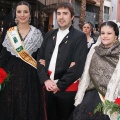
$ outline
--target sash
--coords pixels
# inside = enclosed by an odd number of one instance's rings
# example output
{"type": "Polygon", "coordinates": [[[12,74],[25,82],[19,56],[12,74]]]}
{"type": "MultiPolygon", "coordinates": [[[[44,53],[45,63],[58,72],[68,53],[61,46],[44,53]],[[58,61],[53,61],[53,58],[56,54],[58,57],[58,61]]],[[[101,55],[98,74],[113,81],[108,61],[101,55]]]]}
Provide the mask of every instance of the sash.
{"type": "Polygon", "coordinates": [[[15,51],[19,57],[20,58],[25,62],[37,69],[37,63],[35,59],[30,55],[28,53],[25,49],[23,44],[21,40],[17,30],[16,31],[15,27],[11,27],[7,32],[7,34],[11,43],[11,44],[13,47],[15,51]]]}
{"type": "MultiPolygon", "coordinates": [[[[71,92],[79,90],[78,89],[78,85],[80,80],[77,80],[69,86],[68,87],[65,91],[70,91],[68,92],[72,91],[71,92]]],[[[53,71],[48,70],[48,75],[51,76],[52,72],[53,71]]],[[[54,81],[56,83],[59,81],[57,80],[51,80],[54,81]]]]}

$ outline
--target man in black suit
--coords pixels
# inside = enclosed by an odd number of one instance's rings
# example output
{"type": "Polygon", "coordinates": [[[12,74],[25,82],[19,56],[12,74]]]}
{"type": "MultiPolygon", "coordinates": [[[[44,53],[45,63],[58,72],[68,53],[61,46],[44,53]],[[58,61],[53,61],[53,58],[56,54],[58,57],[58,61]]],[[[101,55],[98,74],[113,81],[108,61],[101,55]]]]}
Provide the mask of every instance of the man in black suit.
{"type": "Polygon", "coordinates": [[[73,5],[69,3],[63,2],[58,5],[57,8],[56,12],[57,20],[59,27],[60,28],[51,31],[46,34],[42,45],[38,53],[38,64],[37,69],[41,84],[43,85],[45,89],[45,93],[46,107],[48,120],[67,120],[69,116],[74,108],[74,99],[77,89],[79,81],[80,80],[76,80],[81,77],[83,71],[87,53],[87,40],[86,35],[82,32],[76,29],[72,26],[72,22],[74,18],[74,10],[73,5]]]}

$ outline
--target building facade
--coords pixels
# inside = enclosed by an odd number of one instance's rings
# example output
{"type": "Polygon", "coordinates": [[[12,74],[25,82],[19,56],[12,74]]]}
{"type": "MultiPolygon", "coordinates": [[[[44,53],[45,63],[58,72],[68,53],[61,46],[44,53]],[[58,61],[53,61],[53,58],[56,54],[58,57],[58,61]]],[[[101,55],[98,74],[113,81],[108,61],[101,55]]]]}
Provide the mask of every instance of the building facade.
{"type": "Polygon", "coordinates": [[[120,22],[120,0],[105,0],[104,3],[104,21],[111,20],[118,22],[120,22]]]}
{"type": "MultiPolygon", "coordinates": [[[[44,5],[44,8],[43,9],[45,13],[44,15],[46,18],[46,22],[44,22],[46,26],[47,24],[48,26],[48,30],[51,30],[53,27],[53,25],[55,29],[56,28],[58,27],[56,20],[56,11],[55,9],[57,4],[61,2],[69,2],[73,4],[75,9],[75,16],[73,24],[75,28],[80,29],[79,27],[80,21],[79,22],[80,18],[81,9],[80,11],[80,9],[82,0],[37,0],[40,2],[44,5]]],[[[91,21],[93,23],[94,27],[97,27],[98,25],[98,20],[100,5],[100,0],[86,0],[86,11],[84,11],[85,13],[85,19],[84,21],[86,22],[91,21]]]]}
{"type": "Polygon", "coordinates": [[[115,20],[120,22],[120,0],[111,0],[110,14],[110,20],[115,20]]]}
{"type": "MultiPolygon", "coordinates": [[[[99,6],[98,2],[97,2],[94,0],[86,0],[86,7],[85,16],[85,20],[83,21],[87,22],[91,21],[89,22],[93,23],[93,26],[96,27],[98,26],[98,20],[99,10],[99,6]]],[[[80,6],[81,8],[81,1],[79,0],[74,0],[75,11],[74,26],[79,29],[79,24],[81,24],[79,18],[80,20],[80,15],[82,11],[81,12],[80,6]]]]}
{"type": "MultiPolygon", "coordinates": [[[[80,16],[82,12],[86,13],[85,14],[85,18],[84,21],[86,22],[90,21],[92,22],[94,27],[98,27],[99,18],[100,4],[100,0],[84,0],[86,3],[86,7],[85,11],[81,11],[80,9],[81,7],[81,2],[82,4],[83,0],[26,0],[31,4],[32,8],[32,24],[37,27],[43,29],[45,33],[50,30],[58,27],[56,19],[56,5],[60,3],[61,2],[69,2],[73,4],[75,9],[75,16],[73,24],[75,28],[80,29],[79,25],[80,23],[80,16]]],[[[2,22],[7,14],[9,14],[9,13],[16,4],[18,2],[22,0],[0,0],[0,26],[4,23],[2,22]]],[[[110,17],[110,12],[109,10],[109,15],[104,15],[107,16],[105,19],[110,17]]]]}

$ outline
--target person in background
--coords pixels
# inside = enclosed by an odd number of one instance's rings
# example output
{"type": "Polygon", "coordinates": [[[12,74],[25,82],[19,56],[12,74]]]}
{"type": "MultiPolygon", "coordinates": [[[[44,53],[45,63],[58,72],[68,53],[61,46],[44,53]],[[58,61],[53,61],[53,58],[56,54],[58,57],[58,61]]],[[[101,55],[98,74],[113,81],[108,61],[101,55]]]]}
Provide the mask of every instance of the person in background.
{"type": "Polygon", "coordinates": [[[3,21],[3,28],[1,37],[0,42],[0,52],[2,49],[2,42],[3,42],[6,35],[7,30],[11,27],[9,26],[12,26],[13,21],[12,23],[13,19],[13,11],[12,9],[8,15],[7,15],[3,21]]]}
{"type": "Polygon", "coordinates": [[[99,36],[99,28],[94,28],[93,31],[94,35],[94,39],[97,40],[99,36]]]}
{"type": "Polygon", "coordinates": [[[76,92],[78,88],[78,81],[77,79],[82,76],[81,75],[83,71],[84,66],[87,54],[87,40],[86,35],[82,32],[76,29],[72,26],[72,21],[74,18],[74,9],[71,3],[65,2],[61,2],[63,3],[58,4],[56,12],[57,16],[57,20],[59,27],[60,28],[51,31],[46,34],[42,45],[38,53],[38,59],[37,57],[38,62],[37,67],[38,74],[42,85],[44,86],[45,96],[45,100],[48,120],[67,120],[69,116],[74,108],[74,99],[76,92]],[[74,65],[70,64],[74,63],[74,65]]]}
{"type": "Polygon", "coordinates": [[[30,25],[31,17],[31,8],[30,4],[24,1],[20,1],[16,6],[15,11],[15,22],[17,26],[14,26],[7,31],[5,38],[2,44],[2,49],[0,55],[0,68],[4,68],[6,72],[9,72],[10,76],[9,81],[0,92],[0,120],[44,120],[44,115],[42,99],[42,88],[38,77],[36,68],[37,66],[36,58],[37,56],[37,52],[40,47],[42,43],[43,39],[41,31],[35,28],[34,26],[30,25]]]}
{"type": "Polygon", "coordinates": [[[89,22],[85,23],[84,23],[82,27],[82,31],[86,34],[87,38],[87,41],[88,51],[89,53],[89,51],[92,46],[92,45],[96,43],[96,40],[94,38],[93,28],[91,23],[89,22]]]}
{"type": "Polygon", "coordinates": [[[102,23],[100,29],[100,39],[98,39],[97,43],[93,45],[88,54],[84,70],[80,83],[78,87],[79,88],[76,95],[75,100],[75,104],[76,108],[74,110],[70,120],[110,120],[110,119],[107,114],[106,116],[100,112],[96,112],[98,113],[94,114],[94,111],[97,106],[103,99],[113,101],[118,97],[120,97],[120,76],[119,78],[120,70],[120,43],[118,39],[119,34],[119,30],[117,24],[111,21],[107,21],[107,22],[102,23]]]}

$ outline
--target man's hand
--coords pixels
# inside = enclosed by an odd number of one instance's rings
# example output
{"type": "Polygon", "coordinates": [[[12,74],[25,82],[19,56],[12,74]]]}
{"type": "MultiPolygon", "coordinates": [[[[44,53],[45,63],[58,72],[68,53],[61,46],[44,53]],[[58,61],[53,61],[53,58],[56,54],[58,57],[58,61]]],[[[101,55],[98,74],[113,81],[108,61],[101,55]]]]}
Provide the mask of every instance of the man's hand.
{"type": "Polygon", "coordinates": [[[50,80],[46,80],[44,83],[47,91],[51,91],[55,94],[57,92],[61,90],[57,87],[57,85],[54,81],[50,80]]]}
{"type": "Polygon", "coordinates": [[[46,80],[44,83],[47,91],[54,91],[54,86],[56,86],[56,82],[55,84],[52,80],[48,79],[50,80],[46,80]]]}
{"type": "Polygon", "coordinates": [[[61,90],[57,87],[57,83],[53,88],[54,89],[53,92],[54,94],[58,92],[59,91],[61,90]]]}

